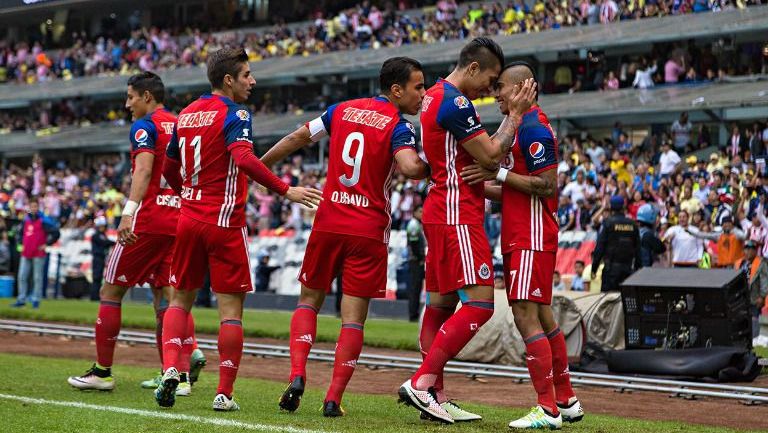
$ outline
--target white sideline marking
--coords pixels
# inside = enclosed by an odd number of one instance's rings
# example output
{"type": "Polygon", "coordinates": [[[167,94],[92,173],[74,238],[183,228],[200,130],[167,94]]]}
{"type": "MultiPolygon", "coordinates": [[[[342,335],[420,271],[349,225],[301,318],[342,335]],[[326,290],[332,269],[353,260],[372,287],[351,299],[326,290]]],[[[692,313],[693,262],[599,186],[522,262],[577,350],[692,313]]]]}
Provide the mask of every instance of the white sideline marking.
{"type": "Polygon", "coordinates": [[[298,433],[334,433],[322,430],[312,430],[299,428],[288,426],[279,426],[264,424],[254,424],[222,418],[213,418],[181,414],[173,413],[152,411],[120,407],[96,405],[72,401],[59,401],[4,394],[0,394],[0,399],[13,400],[31,404],[40,404],[87,409],[141,416],[147,417],[208,424],[227,427],[234,427],[251,430],[273,432],[298,433]]]}

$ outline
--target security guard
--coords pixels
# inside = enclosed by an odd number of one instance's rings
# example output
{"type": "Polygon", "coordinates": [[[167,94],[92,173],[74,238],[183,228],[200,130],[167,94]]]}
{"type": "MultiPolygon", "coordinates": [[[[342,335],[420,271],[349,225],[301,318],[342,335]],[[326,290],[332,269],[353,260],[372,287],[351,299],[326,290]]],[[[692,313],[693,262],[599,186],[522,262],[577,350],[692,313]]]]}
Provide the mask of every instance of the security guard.
{"type": "Polygon", "coordinates": [[[617,195],[610,198],[611,215],[605,219],[598,235],[596,247],[592,255],[592,278],[595,278],[594,270],[599,269],[600,263],[604,261],[605,265],[602,275],[602,283],[601,292],[619,290],[619,284],[633,272],[641,267],[640,249],[640,233],[635,221],[625,216],[625,202],[623,197],[617,195]]]}
{"type": "Polygon", "coordinates": [[[657,236],[656,229],[657,212],[655,208],[652,204],[647,203],[640,207],[637,213],[637,219],[639,226],[641,252],[640,259],[642,267],[648,267],[652,266],[657,256],[666,252],[666,248],[664,244],[657,236]]]}
{"type": "Polygon", "coordinates": [[[114,246],[116,242],[109,240],[106,234],[107,224],[106,218],[102,216],[97,216],[94,221],[95,230],[91,238],[92,248],[91,246],[92,258],[92,284],[90,294],[90,299],[97,302],[100,298],[99,293],[102,283],[105,265],[105,259],[110,248],[114,246]]]}

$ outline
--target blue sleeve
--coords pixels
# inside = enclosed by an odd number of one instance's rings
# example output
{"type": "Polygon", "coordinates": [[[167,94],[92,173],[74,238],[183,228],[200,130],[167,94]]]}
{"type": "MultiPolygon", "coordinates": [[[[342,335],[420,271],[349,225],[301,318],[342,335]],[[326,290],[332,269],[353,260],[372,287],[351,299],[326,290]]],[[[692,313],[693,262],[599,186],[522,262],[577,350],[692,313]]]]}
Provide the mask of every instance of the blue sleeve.
{"type": "Polygon", "coordinates": [[[228,109],[224,124],[225,146],[228,147],[233,144],[240,142],[253,143],[252,136],[252,131],[251,116],[249,110],[242,106],[232,106],[228,109]]]}
{"type": "Polygon", "coordinates": [[[179,146],[177,132],[177,126],[178,125],[174,124],[172,135],[168,145],[166,149],[166,156],[179,162],[181,158],[179,146]]]}
{"type": "Polygon", "coordinates": [[[156,128],[152,122],[143,118],[134,122],[131,128],[130,135],[131,147],[133,152],[142,151],[155,151],[155,143],[157,136],[156,128]]]}
{"type": "Polygon", "coordinates": [[[469,99],[462,95],[453,96],[446,94],[437,115],[437,121],[439,125],[451,133],[460,145],[485,131],[473,105],[469,99]]]}
{"type": "Polygon", "coordinates": [[[525,127],[519,135],[521,146],[521,150],[525,158],[528,171],[532,174],[537,174],[553,167],[557,166],[557,151],[554,138],[548,128],[538,123],[525,127]]]}
{"type": "Polygon", "coordinates": [[[416,135],[414,126],[408,121],[401,116],[400,120],[393,130],[391,138],[391,149],[393,155],[404,148],[410,148],[416,151],[416,135]]]}
{"type": "Polygon", "coordinates": [[[331,124],[333,116],[334,111],[338,106],[338,104],[334,104],[329,106],[326,110],[320,117],[323,123],[325,130],[330,137],[331,131],[331,124]]]}

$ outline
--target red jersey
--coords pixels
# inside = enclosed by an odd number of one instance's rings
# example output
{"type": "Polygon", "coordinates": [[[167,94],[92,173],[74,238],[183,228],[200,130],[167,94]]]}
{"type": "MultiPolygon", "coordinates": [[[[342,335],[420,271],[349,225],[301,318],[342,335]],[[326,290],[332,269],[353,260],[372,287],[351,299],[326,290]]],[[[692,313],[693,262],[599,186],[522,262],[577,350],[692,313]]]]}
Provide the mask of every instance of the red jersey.
{"type": "Polygon", "coordinates": [[[181,199],[181,214],[198,221],[223,227],[245,227],[245,205],[247,194],[247,177],[237,167],[229,151],[231,145],[242,142],[252,145],[252,135],[250,115],[248,109],[223,96],[208,94],[204,94],[180,112],[177,121],[173,139],[168,149],[168,156],[181,161],[183,181],[181,199]]]}
{"type": "Polygon", "coordinates": [[[175,234],[179,213],[180,199],[169,186],[162,175],[163,164],[167,147],[171,139],[176,118],[172,113],[165,109],[158,109],[137,120],[133,123],[130,133],[132,174],[135,169],[135,159],[138,154],[144,152],[150,152],[154,154],[151,179],[147,190],[134,215],[132,230],[137,233],[145,233],[171,235],[175,234]]]}
{"type": "MultiPolygon", "coordinates": [[[[504,254],[516,250],[557,251],[559,226],[557,217],[558,193],[546,198],[530,195],[507,186],[502,185],[502,218],[501,247],[504,254]]],[[[534,107],[523,116],[521,124],[517,129],[514,142],[502,165],[517,174],[528,176],[535,175],[554,168],[558,165],[557,141],[548,119],[539,107],[534,107]]]]}
{"type": "Polygon", "coordinates": [[[436,84],[427,91],[422,104],[421,121],[422,147],[432,171],[432,182],[423,209],[423,224],[447,224],[451,225],[482,224],[484,215],[484,188],[482,183],[471,186],[461,179],[460,172],[465,166],[473,164],[473,157],[461,145],[485,131],[471,101],[454,86],[441,78],[436,84]]]}
{"type": "Polygon", "coordinates": [[[391,182],[394,166],[394,156],[398,151],[408,148],[415,150],[415,130],[412,124],[403,118],[397,107],[382,97],[351,100],[330,106],[322,115],[307,124],[313,140],[316,141],[325,136],[330,135],[328,171],[322,202],[319,207],[313,225],[313,230],[367,237],[388,243],[391,223],[390,206],[391,182]]]}

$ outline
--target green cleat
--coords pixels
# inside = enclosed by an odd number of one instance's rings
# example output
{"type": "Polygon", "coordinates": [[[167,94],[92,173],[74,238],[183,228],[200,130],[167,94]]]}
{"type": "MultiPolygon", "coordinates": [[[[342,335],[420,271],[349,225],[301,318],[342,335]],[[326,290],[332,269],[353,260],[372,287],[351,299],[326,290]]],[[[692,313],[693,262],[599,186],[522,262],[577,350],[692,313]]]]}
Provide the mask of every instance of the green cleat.
{"type": "Polygon", "coordinates": [[[558,430],[562,428],[562,416],[558,413],[557,417],[554,417],[546,413],[544,409],[540,406],[534,406],[528,414],[517,420],[512,421],[508,424],[510,429],[541,429],[558,430]]]}
{"type": "Polygon", "coordinates": [[[205,356],[202,351],[198,348],[193,351],[190,358],[190,369],[189,376],[190,384],[193,385],[197,382],[201,371],[207,363],[205,356]]]}
{"type": "Polygon", "coordinates": [[[146,380],[142,382],[141,383],[141,388],[148,389],[156,389],[161,383],[162,376],[162,372],[152,379],[146,380]]]}

